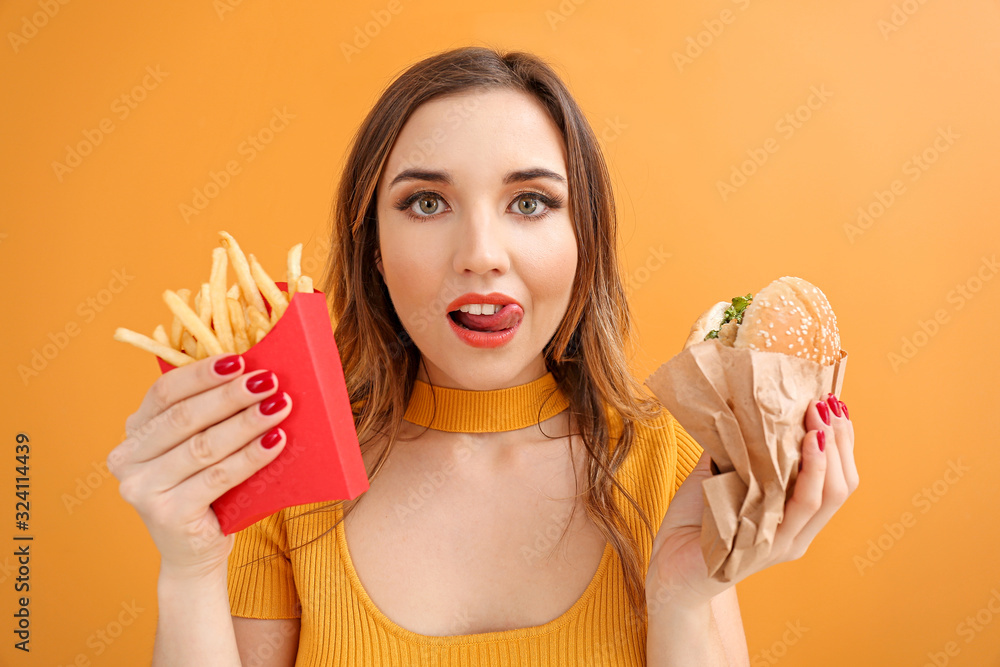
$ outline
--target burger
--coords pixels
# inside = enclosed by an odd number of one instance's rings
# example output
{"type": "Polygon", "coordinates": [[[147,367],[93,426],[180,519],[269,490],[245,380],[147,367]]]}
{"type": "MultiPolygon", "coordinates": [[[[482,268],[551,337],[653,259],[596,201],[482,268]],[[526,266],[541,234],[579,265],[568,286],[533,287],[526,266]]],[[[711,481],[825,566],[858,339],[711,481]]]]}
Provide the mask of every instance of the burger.
{"type": "Polygon", "coordinates": [[[788,354],[824,365],[833,365],[840,357],[840,335],[835,314],[823,291],[802,278],[785,276],[775,280],[758,292],[735,297],[729,302],[719,302],[704,312],[692,326],[684,347],[708,341],[729,347],[788,354]]]}

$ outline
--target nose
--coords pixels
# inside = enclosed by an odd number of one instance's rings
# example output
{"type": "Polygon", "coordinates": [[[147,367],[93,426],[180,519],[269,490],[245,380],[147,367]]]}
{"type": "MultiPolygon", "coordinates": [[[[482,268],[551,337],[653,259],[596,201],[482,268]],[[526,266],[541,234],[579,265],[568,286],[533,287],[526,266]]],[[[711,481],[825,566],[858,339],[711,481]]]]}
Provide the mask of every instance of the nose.
{"type": "Polygon", "coordinates": [[[484,203],[469,210],[455,227],[457,237],[454,241],[455,250],[453,264],[455,271],[460,274],[470,271],[477,274],[486,274],[492,271],[498,271],[501,275],[509,271],[510,259],[507,246],[508,240],[504,226],[504,219],[484,203]]]}

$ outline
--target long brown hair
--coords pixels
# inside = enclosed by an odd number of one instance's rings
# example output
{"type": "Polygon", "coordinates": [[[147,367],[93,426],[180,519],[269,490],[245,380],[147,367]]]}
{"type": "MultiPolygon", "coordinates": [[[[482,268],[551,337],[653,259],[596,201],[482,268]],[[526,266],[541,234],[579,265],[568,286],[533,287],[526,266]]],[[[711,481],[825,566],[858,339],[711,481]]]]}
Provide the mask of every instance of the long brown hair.
{"type": "Polygon", "coordinates": [[[659,416],[660,404],[649,397],[628,370],[627,347],[631,342],[631,316],[617,258],[617,218],[610,177],[595,134],[563,82],[548,64],[533,54],[470,46],[446,51],[420,61],[401,74],[385,90],[355,133],[339,185],[332,219],[332,246],[323,287],[329,298],[337,343],[362,450],[380,440],[387,443],[368,474],[374,480],[401,430],[403,417],[417,374],[420,354],[397,316],[378,268],[377,186],[393,144],[412,113],[425,102],[444,95],[478,90],[510,89],[535,97],[545,108],[565,138],[571,213],[579,257],[568,309],[558,329],[543,351],[546,364],[568,400],[588,455],[588,487],[585,496],[585,510],[619,556],[633,613],[645,619],[644,570],[636,542],[612,494],[615,488],[636,510],[652,541],[654,532],[646,515],[614,476],[633,446],[637,423],[659,416]],[[621,418],[614,429],[609,421],[607,409],[621,418]],[[616,444],[612,432],[621,432],[616,444]]]}

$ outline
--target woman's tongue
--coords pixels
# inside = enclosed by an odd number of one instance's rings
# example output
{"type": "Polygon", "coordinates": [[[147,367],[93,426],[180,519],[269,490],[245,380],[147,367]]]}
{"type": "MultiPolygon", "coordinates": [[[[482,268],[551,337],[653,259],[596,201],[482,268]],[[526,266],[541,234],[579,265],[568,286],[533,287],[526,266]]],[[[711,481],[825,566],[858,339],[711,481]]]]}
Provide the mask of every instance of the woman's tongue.
{"type": "Polygon", "coordinates": [[[494,332],[513,327],[523,314],[522,310],[514,304],[508,304],[492,315],[474,315],[466,312],[458,311],[453,312],[453,318],[459,323],[472,330],[494,332]]]}

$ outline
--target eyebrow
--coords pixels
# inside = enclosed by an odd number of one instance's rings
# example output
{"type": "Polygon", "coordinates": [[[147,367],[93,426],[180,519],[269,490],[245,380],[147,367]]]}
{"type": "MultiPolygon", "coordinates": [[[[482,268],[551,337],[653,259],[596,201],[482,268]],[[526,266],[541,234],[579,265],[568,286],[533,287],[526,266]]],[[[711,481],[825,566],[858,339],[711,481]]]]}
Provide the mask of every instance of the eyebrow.
{"type": "MultiPolygon", "coordinates": [[[[396,175],[389,185],[389,190],[398,183],[409,180],[416,180],[442,183],[452,186],[454,182],[449,172],[411,168],[403,171],[396,175]]],[[[549,169],[540,167],[534,167],[528,169],[513,171],[506,174],[503,180],[504,185],[532,180],[540,178],[545,178],[565,184],[567,180],[562,175],[549,169]]]]}

